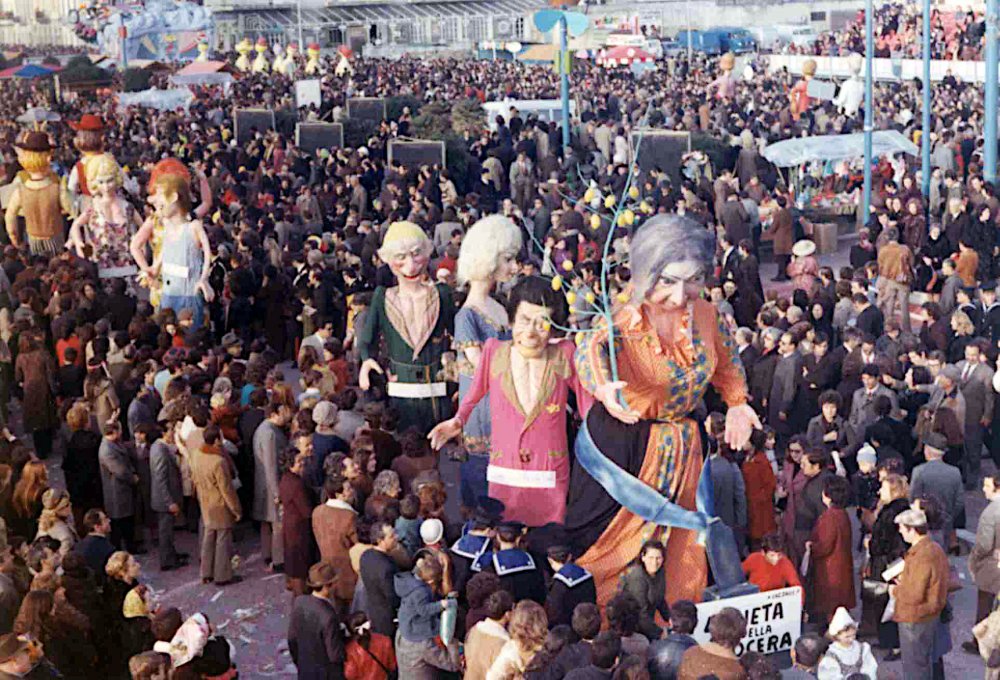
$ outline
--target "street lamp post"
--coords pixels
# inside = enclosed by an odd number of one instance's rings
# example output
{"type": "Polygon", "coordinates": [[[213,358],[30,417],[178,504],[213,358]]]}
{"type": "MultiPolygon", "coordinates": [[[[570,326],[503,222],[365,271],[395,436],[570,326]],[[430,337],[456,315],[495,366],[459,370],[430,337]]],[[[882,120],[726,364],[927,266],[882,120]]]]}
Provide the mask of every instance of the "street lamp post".
{"type": "Polygon", "coordinates": [[[570,146],[569,83],[568,29],[566,16],[564,11],[558,22],[560,43],[559,64],[559,69],[561,76],[561,105],[563,150],[570,146]]]}
{"type": "Polygon", "coordinates": [[[923,65],[922,102],[921,166],[922,170],[922,193],[925,197],[929,196],[930,188],[930,170],[931,86],[930,76],[931,54],[931,0],[923,0],[922,43],[923,65]]]}
{"type": "Polygon", "coordinates": [[[864,105],[864,164],[863,215],[862,224],[867,223],[870,214],[872,183],[872,138],[873,116],[873,54],[874,50],[873,29],[873,0],[866,0],[865,5],[865,82],[864,105]]]}
{"type": "Polygon", "coordinates": [[[297,0],[296,6],[297,8],[297,32],[299,49],[305,51],[305,44],[303,38],[302,8],[302,0],[297,0]]]}
{"type": "Polygon", "coordinates": [[[998,101],[998,61],[1000,54],[998,47],[998,22],[1000,11],[998,0],[986,0],[985,40],[986,78],[984,90],[985,101],[984,134],[984,177],[986,181],[995,182],[997,175],[997,155],[998,115],[997,111],[998,101]]]}

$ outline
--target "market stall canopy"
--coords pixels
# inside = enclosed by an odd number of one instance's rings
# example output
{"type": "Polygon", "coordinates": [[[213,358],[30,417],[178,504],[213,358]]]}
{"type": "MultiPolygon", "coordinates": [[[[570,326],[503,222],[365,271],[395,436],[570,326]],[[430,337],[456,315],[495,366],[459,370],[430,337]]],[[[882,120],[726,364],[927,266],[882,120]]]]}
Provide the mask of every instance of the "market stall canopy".
{"type": "Polygon", "coordinates": [[[24,124],[40,124],[46,122],[53,122],[61,120],[61,115],[55,112],[39,107],[32,107],[25,111],[22,115],[17,117],[17,122],[24,124]]]}
{"type": "Polygon", "coordinates": [[[124,93],[118,93],[119,104],[124,107],[139,106],[160,110],[173,111],[180,109],[187,110],[194,98],[193,93],[187,88],[177,88],[168,90],[148,89],[140,92],[124,93]]]}
{"type": "Polygon", "coordinates": [[[559,53],[559,48],[550,44],[538,44],[529,47],[515,57],[518,61],[522,61],[528,63],[554,63],[559,53]]]}
{"type": "Polygon", "coordinates": [[[225,62],[219,61],[207,61],[205,62],[192,62],[173,75],[171,80],[174,85],[191,85],[224,84],[233,82],[233,68],[225,62]]]}
{"type": "Polygon", "coordinates": [[[4,79],[13,77],[30,79],[48,76],[58,70],[58,67],[45,67],[32,64],[13,67],[0,71],[0,78],[4,79]]]}
{"type": "MultiPolygon", "coordinates": [[[[765,148],[763,154],[766,159],[778,167],[793,167],[812,161],[835,161],[862,158],[864,154],[864,133],[853,134],[814,136],[790,139],[776,143],[765,148]]],[[[872,136],[872,146],[873,158],[896,153],[904,153],[917,156],[919,148],[898,131],[875,131],[872,136]]]]}
{"type": "Polygon", "coordinates": [[[636,62],[645,63],[654,63],[655,59],[650,53],[638,47],[626,46],[617,46],[602,51],[598,54],[597,63],[607,66],[630,65],[636,62]]]}

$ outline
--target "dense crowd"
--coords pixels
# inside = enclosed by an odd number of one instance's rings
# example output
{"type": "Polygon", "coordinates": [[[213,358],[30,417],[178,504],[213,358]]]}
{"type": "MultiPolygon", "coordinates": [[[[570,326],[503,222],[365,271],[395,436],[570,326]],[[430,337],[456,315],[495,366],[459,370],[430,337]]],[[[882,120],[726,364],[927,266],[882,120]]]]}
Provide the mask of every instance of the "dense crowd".
{"type": "MultiPolygon", "coordinates": [[[[946,60],[979,61],[983,59],[985,24],[983,12],[959,7],[934,7],[931,12],[931,53],[933,59],[946,60]]],[[[876,58],[920,58],[922,54],[922,8],[916,4],[887,3],[875,9],[873,25],[876,58]]],[[[812,47],[804,51],[817,55],[843,56],[853,51],[863,55],[865,50],[864,13],[862,9],[853,21],[841,30],[824,32],[812,47]]]]}
{"type": "MultiPolygon", "coordinates": [[[[573,77],[580,115],[566,150],[558,126],[510,110],[489,130],[463,136],[469,162],[462,176],[433,165],[411,167],[387,162],[386,144],[420,126],[419,111],[405,111],[377,127],[363,146],[310,155],[296,149],[288,132],[259,130],[242,146],[233,142],[233,106],[261,105],[293,113],[291,79],[256,75],[238,79],[229,92],[203,87],[188,112],[125,109],[98,99],[55,104],[42,84],[0,83],[0,147],[8,184],[18,175],[19,115],[32,104],[54,108],[65,122],[49,125],[55,172],[67,177],[79,158],[68,122],[98,115],[106,150],[122,165],[130,208],[143,217],[152,167],[165,156],[179,158],[194,178],[194,209],[212,246],[204,318],[155,307],[134,280],[99,278],[93,250],[40,254],[6,244],[0,264],[0,413],[6,426],[0,453],[0,677],[234,677],[239,660],[203,614],[156,606],[134,556],[155,545],[160,570],[182,569],[193,559],[175,550],[174,529],[199,532],[199,578],[224,587],[243,580],[233,560],[233,527],[252,520],[268,571],[284,574],[293,599],[288,648],[302,678],[779,678],[771,659],[741,648],[748,621],[734,608],[701,622],[691,599],[666,599],[681,580],[666,534],[641,543],[606,592],[585,567],[583,547],[526,519],[544,511],[478,493],[469,470],[491,464],[488,429],[471,438],[470,407],[459,409],[467,438],[434,451],[426,436],[445,411],[414,418],[385,382],[363,376],[366,359],[398,371],[393,340],[373,335],[397,271],[381,249],[391,224],[413,223],[433,244],[428,275],[450,302],[435,345],[448,410],[469,393],[478,363],[495,358],[495,339],[515,330],[520,306],[553,299],[549,280],[558,275],[569,315],[557,325],[592,330],[585,301],[600,295],[602,251],[611,239],[611,298],[617,300],[638,280],[627,252],[651,216],[682,216],[714,237],[711,269],[689,293],[711,309],[741,366],[731,377],[763,423],[742,449],[727,445],[725,389],[711,390],[681,415],[698,426],[720,520],[733,531],[746,578],[762,590],[802,585],[807,627],[780,677],[875,678],[877,665],[902,657],[905,678],[941,677],[951,642],[949,593],[958,584],[945,554],[958,552],[967,492],[981,488],[988,501],[968,563],[979,592],[976,631],[955,631],[990,664],[1000,657],[1000,615],[991,613],[1000,582],[995,532],[1000,480],[982,461],[984,452],[1000,464],[998,352],[1000,308],[996,298],[999,199],[979,171],[981,93],[957,81],[935,89],[934,177],[928,198],[905,160],[883,160],[877,168],[872,212],[844,268],[819,267],[809,219],[760,148],[791,136],[855,130],[859,124],[821,101],[796,121],[788,112],[787,91],[796,76],[757,68],[729,100],[705,96],[717,73],[710,62],[679,60],[643,77],[581,65],[573,77]],[[706,133],[719,150],[639,171],[629,133],[641,125],[706,133]],[[493,253],[484,278],[462,272],[474,254],[488,252],[490,241],[461,246],[480,220],[498,213],[514,222],[519,246],[493,253]],[[636,220],[613,226],[601,197],[626,195],[635,187],[636,220]],[[761,261],[778,262],[774,283],[761,281],[761,261]],[[61,458],[64,485],[49,483],[49,465],[61,458]],[[903,577],[882,577],[902,557],[903,577]]],[[[412,96],[420,103],[555,97],[558,87],[551,69],[504,62],[355,59],[351,78],[327,77],[323,106],[302,116],[343,118],[347,96],[412,96]]],[[[910,83],[878,86],[876,123],[912,134],[919,92],[910,83]]],[[[567,424],[570,447],[591,391],[581,377],[567,424]]],[[[816,181],[824,191],[856,189],[859,179],[850,172],[816,181]]]]}

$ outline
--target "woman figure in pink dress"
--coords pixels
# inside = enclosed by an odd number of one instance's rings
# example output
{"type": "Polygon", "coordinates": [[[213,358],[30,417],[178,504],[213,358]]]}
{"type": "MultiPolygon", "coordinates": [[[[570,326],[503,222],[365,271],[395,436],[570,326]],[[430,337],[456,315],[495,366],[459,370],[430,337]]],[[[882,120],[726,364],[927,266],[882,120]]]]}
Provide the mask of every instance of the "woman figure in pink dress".
{"type": "Polygon", "coordinates": [[[505,503],[504,519],[535,526],[564,520],[571,466],[566,429],[567,395],[572,388],[579,400],[589,398],[580,387],[573,362],[574,344],[567,340],[550,342],[552,324],[563,324],[567,313],[564,297],[542,278],[532,277],[519,282],[511,292],[508,310],[512,327],[513,341],[486,340],[470,387],[461,403],[456,417],[441,423],[430,432],[429,439],[436,450],[448,440],[459,437],[475,406],[485,397],[489,398],[492,427],[492,443],[487,474],[489,496],[505,503]]]}

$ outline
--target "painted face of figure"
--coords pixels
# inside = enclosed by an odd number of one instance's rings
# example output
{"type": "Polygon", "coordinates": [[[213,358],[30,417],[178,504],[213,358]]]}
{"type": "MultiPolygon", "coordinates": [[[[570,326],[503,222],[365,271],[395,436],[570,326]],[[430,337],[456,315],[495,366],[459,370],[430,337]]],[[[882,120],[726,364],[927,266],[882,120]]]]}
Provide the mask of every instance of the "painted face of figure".
{"type": "Polygon", "coordinates": [[[669,264],[663,269],[657,282],[647,296],[650,302],[669,310],[681,309],[696,298],[704,286],[705,276],[704,270],[701,264],[693,261],[685,261],[669,264]]]}
{"type": "Polygon", "coordinates": [[[544,351],[551,335],[551,324],[549,320],[551,315],[551,310],[547,307],[521,301],[515,313],[512,332],[515,346],[521,355],[527,357],[537,357],[544,351]]]}
{"type": "Polygon", "coordinates": [[[107,197],[113,195],[116,191],[117,185],[113,177],[99,177],[93,184],[91,190],[94,195],[101,197],[107,197]]]}
{"type": "Polygon", "coordinates": [[[497,258],[497,265],[494,274],[495,282],[502,283],[510,281],[519,272],[519,265],[516,258],[517,253],[513,251],[502,251],[497,258]]]}
{"type": "Polygon", "coordinates": [[[177,198],[176,193],[170,191],[162,186],[157,185],[149,195],[147,201],[158,214],[165,216],[173,212],[172,207],[177,205],[177,198]]]}
{"type": "Polygon", "coordinates": [[[424,275],[429,260],[422,244],[416,243],[410,247],[393,255],[388,263],[394,274],[399,278],[411,281],[419,280],[424,275]]]}

